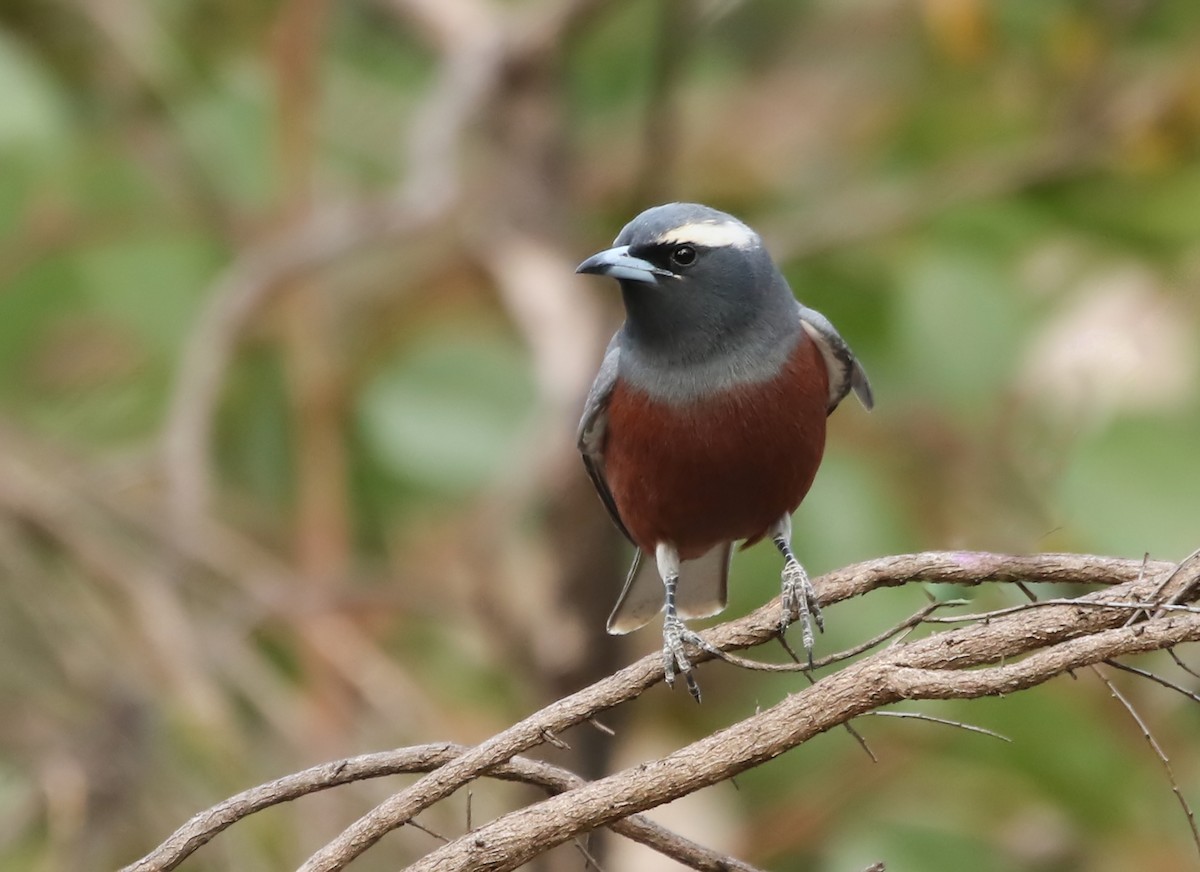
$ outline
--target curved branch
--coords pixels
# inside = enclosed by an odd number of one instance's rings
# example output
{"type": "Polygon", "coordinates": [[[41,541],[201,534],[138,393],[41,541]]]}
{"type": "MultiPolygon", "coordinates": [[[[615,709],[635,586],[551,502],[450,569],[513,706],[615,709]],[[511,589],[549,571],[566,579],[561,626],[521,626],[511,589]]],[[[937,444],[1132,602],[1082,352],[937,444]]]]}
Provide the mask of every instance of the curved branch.
{"type": "MultiPolygon", "coordinates": [[[[166,872],[175,868],[193,853],[225,829],[256,812],[313,793],[352,782],[398,774],[426,772],[444,765],[468,750],[468,746],[449,743],[435,743],[363,755],[318,765],[247,790],[195,815],[153,851],[134,863],[123,868],[120,872],[166,872]]],[[[633,816],[612,824],[613,831],[658,851],[684,865],[703,872],[760,872],[755,867],[706,848],[640,816],[633,816]]],[[[586,781],[572,772],[545,762],[516,758],[487,772],[488,777],[531,784],[556,794],[582,786],[586,781]]]]}
{"type": "MultiPolygon", "coordinates": [[[[1045,622],[1059,620],[1058,639],[1101,629],[1101,615],[1117,625],[1129,615],[1125,610],[1084,609],[1085,615],[1074,615],[1074,607],[1066,606],[995,620],[986,625],[946,632],[927,639],[901,644],[829,676],[779,705],[801,705],[802,711],[791,711],[773,741],[760,724],[771,719],[778,706],[744,722],[736,740],[727,730],[664,759],[671,760],[701,745],[710,758],[692,777],[680,777],[691,770],[648,764],[663,780],[646,806],[634,802],[631,793],[578,807],[568,800],[570,814],[558,823],[566,828],[549,835],[539,830],[538,838],[564,839],[575,832],[601,825],[596,815],[611,820],[663,802],[735,774],[857,714],[902,698],[897,689],[887,690],[879,675],[863,674],[864,664],[886,662],[893,671],[900,661],[879,659],[904,654],[915,658],[941,639],[948,668],[966,665],[962,657],[969,651],[986,652],[982,663],[1034,649],[1056,639],[1045,622]],[[998,627],[1014,634],[1009,644],[963,644],[963,633],[982,632],[995,641],[998,627]]],[[[662,678],[661,658],[653,653],[608,677],[537,712],[424,777],[364,815],[304,864],[301,872],[327,872],[341,868],[389,832],[492,767],[601,712],[636,697],[662,678]]],[[[986,582],[1042,582],[1117,585],[1116,590],[1101,591],[1104,597],[1128,596],[1139,601],[1156,590],[1153,582],[1176,570],[1176,564],[1068,554],[1014,556],[972,552],[933,552],[872,560],[829,573],[815,582],[823,606],[882,587],[901,585],[913,580],[974,585],[986,582]]],[[[708,641],[720,649],[748,648],[774,638],[781,608],[777,599],[747,616],[706,631],[708,641]]],[[[487,847],[495,831],[490,829],[483,846],[465,851],[478,868],[513,868],[487,847]]],[[[451,864],[449,851],[465,850],[458,841],[430,855],[451,864]]],[[[592,783],[607,792],[624,773],[592,783]]],[[[521,855],[521,847],[507,840],[505,858],[521,855]]],[[[643,777],[633,782],[617,782],[622,790],[646,785],[643,777]]],[[[1173,616],[1166,620],[1195,621],[1200,628],[1200,616],[1173,616]]],[[[712,655],[697,651],[694,662],[710,659],[712,655]]],[[[538,822],[523,819],[521,833],[538,822]]],[[[931,668],[918,659],[905,665],[931,668]]],[[[1103,656],[1112,657],[1126,652],[1114,649],[1103,656]]],[[[565,795],[578,799],[578,790],[565,795]]]]}
{"type": "MultiPolygon", "coordinates": [[[[982,624],[896,645],[834,673],[766,710],[665,757],[613,775],[507,815],[431,853],[410,868],[410,872],[457,870],[510,870],[576,834],[675,799],[743,772],[859,715],[904,699],[967,698],[1003,694],[1034,686],[1067,671],[1116,657],[1168,648],[1184,642],[1200,641],[1200,613],[1167,612],[1125,627],[1127,608],[1083,608],[1069,604],[1002,617],[982,624]],[[982,669],[971,668],[1024,654],[1024,659],[982,669]]],[[[1200,560],[1188,559],[1185,572],[1170,566],[1165,575],[1143,577],[1080,599],[1135,599],[1152,596],[1163,578],[1175,572],[1172,585],[1183,591],[1200,579],[1200,560]]]]}

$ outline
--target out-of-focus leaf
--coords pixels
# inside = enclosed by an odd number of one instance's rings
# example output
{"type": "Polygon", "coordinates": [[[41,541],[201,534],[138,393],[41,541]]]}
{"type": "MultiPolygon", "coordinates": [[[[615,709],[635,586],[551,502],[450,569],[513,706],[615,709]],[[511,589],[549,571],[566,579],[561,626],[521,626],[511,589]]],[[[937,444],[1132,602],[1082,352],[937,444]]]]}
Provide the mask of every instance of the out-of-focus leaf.
{"type": "Polygon", "coordinates": [[[33,56],[19,43],[0,29],[0,238],[12,232],[38,182],[45,180],[52,166],[69,152],[70,127],[64,101],[49,72],[40,67],[33,56]]]}
{"type": "MultiPolygon", "coordinates": [[[[886,490],[886,481],[874,466],[862,462],[862,458],[834,445],[828,450],[812,489],[795,516],[796,543],[814,564],[830,568],[850,562],[893,553],[911,539],[912,531],[905,527],[903,515],[887,510],[893,498],[886,490]]],[[[860,409],[841,408],[836,415],[866,414],[860,409]]],[[[845,402],[846,406],[857,406],[852,396],[845,402]]],[[[829,436],[835,440],[839,434],[834,426],[829,436]]]]}
{"type": "Polygon", "coordinates": [[[0,395],[16,398],[29,389],[27,368],[43,337],[57,319],[63,319],[78,311],[83,301],[75,263],[68,256],[50,259],[29,268],[7,285],[0,295],[0,395]]]}
{"type": "Polygon", "coordinates": [[[222,468],[230,481],[237,482],[241,491],[276,507],[283,507],[292,493],[293,442],[290,438],[290,417],[284,376],[278,356],[256,347],[243,356],[236,369],[219,418],[217,446],[222,468]]]}
{"type": "Polygon", "coordinates": [[[365,389],[358,408],[359,420],[369,448],[394,475],[419,485],[443,492],[460,492],[478,485],[500,470],[515,449],[533,395],[528,367],[513,345],[496,338],[476,340],[465,334],[430,336],[384,367],[365,389]]]}
{"type": "Polygon", "coordinates": [[[53,256],[23,272],[0,296],[0,396],[6,396],[24,410],[28,420],[73,439],[82,435],[98,441],[118,437],[143,436],[156,425],[164,405],[177,351],[194,322],[201,289],[214,267],[213,250],[201,240],[166,236],[159,238],[124,239],[53,256]]]}
{"type": "Polygon", "coordinates": [[[1064,191],[1055,201],[1055,209],[1075,226],[1086,228],[1101,237],[1120,244],[1133,251],[1160,253],[1175,246],[1193,244],[1200,235],[1200,215],[1194,205],[1200,195],[1200,168],[1186,164],[1168,172],[1106,176],[1064,191]]]}
{"type": "Polygon", "coordinates": [[[1019,337],[1019,297],[995,262],[969,251],[946,247],[923,247],[905,261],[900,275],[897,339],[903,345],[903,359],[909,368],[909,383],[970,414],[993,406],[1014,366],[1014,346],[1019,337]]]}
{"type": "Polygon", "coordinates": [[[157,235],[123,239],[116,242],[87,248],[78,253],[79,275],[86,300],[96,313],[129,326],[145,345],[168,360],[175,354],[194,325],[204,285],[215,272],[218,264],[215,247],[205,240],[186,236],[157,235]]]}
{"type": "Polygon", "coordinates": [[[0,30],[0,91],[3,95],[0,105],[0,154],[10,161],[15,154],[28,159],[43,159],[64,147],[68,126],[62,98],[49,75],[23,47],[4,32],[0,30]]]}
{"type": "Polygon", "coordinates": [[[271,117],[269,81],[258,69],[244,67],[227,70],[221,80],[222,87],[206,91],[179,110],[179,117],[193,157],[199,161],[210,184],[229,202],[247,207],[260,206],[268,200],[277,183],[277,162],[269,124],[271,117]]]}
{"type": "Polygon", "coordinates": [[[1197,547],[1200,526],[1200,423],[1195,414],[1181,419],[1154,417],[1120,420],[1101,433],[1084,440],[1074,453],[1062,486],[1059,508],[1063,522],[1074,531],[1083,550],[1095,549],[1136,558],[1147,552],[1157,559],[1178,560],[1197,547]]]}
{"type": "MultiPolygon", "coordinates": [[[[870,826],[839,834],[835,842],[840,848],[821,869],[836,870],[848,869],[861,870],[876,862],[884,862],[888,872],[957,872],[968,869],[974,872],[1007,872],[1011,869],[997,853],[993,846],[980,839],[966,836],[952,826],[938,827],[932,823],[888,821],[872,814],[870,826]]],[[[782,865],[774,868],[799,870],[810,867],[782,865]]]]}

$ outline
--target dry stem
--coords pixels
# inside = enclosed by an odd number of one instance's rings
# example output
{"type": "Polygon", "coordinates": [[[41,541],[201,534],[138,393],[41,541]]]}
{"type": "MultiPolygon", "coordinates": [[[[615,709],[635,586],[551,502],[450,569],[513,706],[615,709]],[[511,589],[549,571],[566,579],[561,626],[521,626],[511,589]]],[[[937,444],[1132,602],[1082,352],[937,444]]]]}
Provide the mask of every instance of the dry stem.
{"type": "MultiPolygon", "coordinates": [[[[442,766],[468,750],[467,746],[444,742],[363,755],[316,766],[247,790],[195,815],[152,852],[135,863],[124,868],[121,872],[162,872],[173,869],[223,830],[253,813],[313,793],[356,781],[404,773],[427,772],[442,766]]],[[[612,824],[614,831],[658,851],[693,869],[714,872],[758,872],[755,867],[696,844],[639,815],[612,824]]],[[[488,771],[488,776],[502,780],[518,781],[541,787],[552,793],[560,793],[586,783],[579,776],[547,763],[517,757],[488,771]]]]}
{"type": "MultiPolygon", "coordinates": [[[[851,566],[824,576],[816,584],[823,605],[916,579],[972,585],[987,582],[1043,582],[1105,584],[1106,588],[1081,597],[987,616],[977,623],[894,644],[838,670],[766,710],[661,758],[589,783],[573,777],[550,788],[564,791],[542,802],[507,814],[438,848],[410,868],[414,870],[508,870],[581,833],[604,826],[627,829],[632,816],[760,764],[833,727],[904,699],[967,698],[1017,692],[1073,669],[1130,654],[1163,649],[1200,638],[1200,612],[1180,609],[1145,610],[1145,620],[1127,626],[1132,604],[1167,602],[1195,588],[1200,574],[1200,559],[1194,556],[1180,564],[1058,554],[1021,557],[980,553],[946,552],[889,557],[851,566]]],[[[361,818],[303,865],[304,871],[341,869],[386,834],[474,779],[514,771],[514,756],[609,708],[635,697],[662,678],[660,658],[653,654],[600,681],[545,708],[471,750],[448,752],[444,763],[361,818]]],[[[746,648],[772,640],[778,617],[778,600],[749,615],[707,631],[706,638],[720,649],[746,648]]],[[[150,862],[157,852],[129,870],[171,868],[150,862]]],[[[697,663],[711,657],[696,651],[697,663]]]]}

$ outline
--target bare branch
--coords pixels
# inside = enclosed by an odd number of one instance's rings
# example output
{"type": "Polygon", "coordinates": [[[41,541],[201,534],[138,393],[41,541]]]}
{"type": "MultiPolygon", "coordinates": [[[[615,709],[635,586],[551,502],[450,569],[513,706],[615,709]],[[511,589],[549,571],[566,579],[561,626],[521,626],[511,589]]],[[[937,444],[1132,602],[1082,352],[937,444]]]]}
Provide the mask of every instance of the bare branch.
{"type": "MultiPolygon", "coordinates": [[[[1121,627],[1125,610],[1093,610],[1062,606],[1013,616],[895,646],[849,666],[771,708],[663,758],[611,776],[505,816],[426,856],[410,870],[509,870],[578,832],[677,798],[773,758],[817,734],[875,708],[906,698],[966,698],[1007,693],[1036,685],[1064,672],[1112,657],[1160,649],[1182,642],[1200,640],[1200,615],[1170,614],[1132,627],[1121,627]],[[1032,650],[1023,660],[980,669],[968,668],[1011,658],[1032,650]]],[[[1151,590],[1133,580],[1109,594],[1143,596],[1151,590]]]]}
{"type": "MultiPolygon", "coordinates": [[[[1031,687],[1070,670],[1130,654],[1165,649],[1200,638],[1200,613],[1181,604],[1165,609],[1152,600],[1156,592],[1171,602],[1196,591],[1200,561],[1192,558],[1179,565],[1071,555],[1016,557],[980,553],[952,552],[889,557],[844,568],[817,580],[822,605],[914,580],[974,584],[986,581],[1088,583],[1108,585],[1092,594],[989,615],[968,626],[951,628],[922,639],[898,642],[832,673],[770,708],[666,756],[593,782],[516,755],[639,694],[662,678],[660,657],[652,655],[534,714],[475,748],[435,745],[371,755],[318,767],[245,792],[195,817],[150,855],[124,872],[170,869],[227,826],[264,807],[349,781],[406,771],[430,772],[370,812],[307,861],[302,870],[340,870],[392,829],[411,823],[416,815],[479,776],[511,778],[541,785],[556,795],[542,802],[508,814],[438,848],[410,868],[414,870],[509,870],[552,847],[593,829],[609,827],[698,869],[751,869],[744,864],[702,849],[635,817],[640,812],[728,778],[768,760],[823,732],[865,714],[943,720],[920,714],[876,711],[904,699],[963,698],[1004,694],[1031,687]],[[1125,622],[1133,608],[1149,617],[1133,626],[1125,622]]],[[[775,639],[779,604],[776,600],[751,614],[708,631],[707,641],[719,649],[745,648],[775,639]]],[[[930,615],[931,605],[899,625],[900,629],[930,615]]],[[[989,731],[954,722],[955,726],[994,735],[989,731]]],[[[695,663],[714,656],[698,650],[695,663]]]]}
{"type": "MultiPolygon", "coordinates": [[[[197,814],[148,855],[124,868],[121,872],[164,872],[175,868],[189,856],[229,826],[261,810],[323,790],[357,781],[405,773],[427,772],[447,763],[468,750],[466,746],[447,743],[436,743],[364,755],[322,764],[247,790],[197,814]]],[[[701,846],[638,815],[614,824],[612,829],[693,869],[711,872],[760,872],[755,867],[701,846]]],[[[532,784],[557,794],[587,783],[571,772],[544,762],[516,758],[487,772],[489,777],[532,784]]]]}
{"type": "MultiPolygon", "coordinates": [[[[968,697],[1007,692],[1039,683],[1072,666],[1200,638],[1200,615],[1170,614],[1131,628],[1115,629],[1127,612],[1062,605],[900,644],[851,665],[752,718],[635,771],[622,772],[572,792],[562,805],[511,814],[479,830],[478,843],[457,841],[431,854],[415,868],[509,869],[576,833],[670,800],[745,770],[861,713],[906,698],[968,697]],[[971,672],[956,671],[1033,651],[1060,642],[1017,663],[971,672]]],[[[638,695],[661,679],[661,658],[651,654],[628,667],[541,710],[433,772],[363,816],[304,865],[304,872],[339,869],[391,830],[493,766],[542,742],[544,729],[556,733],[638,695]]],[[[900,585],[915,579],[972,585],[990,581],[1082,583],[1120,585],[1098,595],[1115,600],[1147,598],[1155,582],[1177,565],[1158,561],[1144,566],[1141,561],[1059,554],[1018,557],[972,552],[935,552],[878,559],[830,573],[816,583],[824,606],[881,587],[900,585]]],[[[706,632],[706,639],[718,648],[746,648],[774,638],[780,605],[776,600],[749,615],[706,632]]],[[[696,652],[694,663],[712,659],[708,652],[696,652]]]]}

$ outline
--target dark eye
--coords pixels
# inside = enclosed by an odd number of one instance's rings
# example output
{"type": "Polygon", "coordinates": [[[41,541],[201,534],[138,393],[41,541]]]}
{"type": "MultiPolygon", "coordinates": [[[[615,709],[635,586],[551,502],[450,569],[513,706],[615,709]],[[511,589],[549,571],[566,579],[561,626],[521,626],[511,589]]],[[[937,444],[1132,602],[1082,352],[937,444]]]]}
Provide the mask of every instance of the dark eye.
{"type": "Polygon", "coordinates": [[[679,266],[685,267],[694,263],[696,259],[697,255],[696,249],[691,245],[683,244],[675,247],[671,252],[670,256],[673,263],[679,266]]]}

